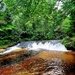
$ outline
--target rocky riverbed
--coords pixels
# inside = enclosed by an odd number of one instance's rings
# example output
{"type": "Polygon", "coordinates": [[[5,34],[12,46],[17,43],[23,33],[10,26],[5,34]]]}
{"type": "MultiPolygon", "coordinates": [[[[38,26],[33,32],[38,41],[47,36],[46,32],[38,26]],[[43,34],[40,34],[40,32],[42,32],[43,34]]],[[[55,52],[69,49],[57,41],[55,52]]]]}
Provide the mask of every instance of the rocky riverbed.
{"type": "Polygon", "coordinates": [[[36,43],[38,44],[31,42],[31,44],[25,43],[27,44],[22,43],[15,45],[17,46],[10,47],[6,49],[1,49],[0,52],[0,75],[75,75],[75,52],[66,50],[66,48],[61,44],[59,43],[53,42],[52,44],[48,42],[44,43],[36,43]],[[44,48],[48,47],[47,48],[47,49],[44,48]],[[46,47],[44,47],[45,45],[46,47]],[[53,49],[54,47],[54,51],[53,49]],[[65,50],[63,50],[64,48],[65,50]],[[46,45],[47,43],[47,46],[46,45]]]}

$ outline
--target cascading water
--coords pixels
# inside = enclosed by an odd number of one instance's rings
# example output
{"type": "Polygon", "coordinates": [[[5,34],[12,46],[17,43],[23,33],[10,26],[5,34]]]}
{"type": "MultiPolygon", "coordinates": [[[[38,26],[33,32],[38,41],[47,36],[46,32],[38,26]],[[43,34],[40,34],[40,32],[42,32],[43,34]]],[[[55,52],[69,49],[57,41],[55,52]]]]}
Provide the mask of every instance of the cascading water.
{"type": "Polygon", "coordinates": [[[59,41],[55,40],[51,40],[53,41],[27,41],[19,43],[18,44],[11,47],[8,47],[5,51],[0,53],[0,75],[75,75],[75,53],[71,51],[68,51],[64,45],[59,41]],[[23,52],[22,50],[23,48],[23,52]],[[17,51],[19,52],[16,52],[17,51]]]}
{"type": "Polygon", "coordinates": [[[64,45],[59,42],[46,42],[42,43],[44,42],[38,42],[40,43],[33,42],[32,44],[28,44],[28,47],[26,47],[30,50],[38,50],[42,49],[51,50],[56,51],[54,50],[61,51],[67,51],[67,50],[64,45]]]}
{"type": "Polygon", "coordinates": [[[16,46],[12,46],[14,47],[10,47],[5,50],[5,51],[0,53],[0,55],[8,54],[12,52],[17,49],[22,49],[16,46]]]}
{"type": "Polygon", "coordinates": [[[23,42],[19,43],[16,45],[12,47],[7,48],[4,52],[0,53],[0,55],[2,55],[10,53],[17,49],[26,48],[29,50],[31,50],[38,51],[42,49],[56,51],[68,51],[64,45],[58,41],[57,40],[53,40],[51,41],[35,41],[23,42]]]}

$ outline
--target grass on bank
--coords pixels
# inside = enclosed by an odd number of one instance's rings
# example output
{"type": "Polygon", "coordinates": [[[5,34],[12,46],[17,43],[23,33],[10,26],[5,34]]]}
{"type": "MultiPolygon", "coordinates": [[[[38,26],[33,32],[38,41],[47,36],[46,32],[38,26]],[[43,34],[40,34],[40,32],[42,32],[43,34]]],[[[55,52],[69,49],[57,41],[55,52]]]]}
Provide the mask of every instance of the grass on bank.
{"type": "Polygon", "coordinates": [[[5,49],[18,43],[19,42],[12,42],[7,44],[1,45],[0,44],[0,49],[5,49]]]}

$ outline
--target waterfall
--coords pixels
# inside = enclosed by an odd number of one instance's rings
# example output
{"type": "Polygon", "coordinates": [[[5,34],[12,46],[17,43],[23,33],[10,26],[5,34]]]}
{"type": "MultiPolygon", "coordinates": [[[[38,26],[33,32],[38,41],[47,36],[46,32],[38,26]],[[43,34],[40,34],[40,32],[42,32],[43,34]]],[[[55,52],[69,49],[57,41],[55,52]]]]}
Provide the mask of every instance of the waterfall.
{"type": "Polygon", "coordinates": [[[18,43],[17,45],[7,48],[5,51],[0,53],[0,55],[2,55],[10,53],[16,50],[16,49],[27,48],[28,50],[32,50],[37,51],[45,49],[44,50],[58,51],[68,51],[64,45],[59,41],[55,40],[51,40],[53,41],[30,41],[18,43]]]}
{"type": "Polygon", "coordinates": [[[16,46],[12,46],[14,47],[10,47],[5,50],[5,51],[0,53],[0,55],[8,54],[16,50],[17,49],[22,49],[16,46]]]}
{"type": "Polygon", "coordinates": [[[30,50],[37,50],[35,51],[43,49],[47,50],[58,51],[67,51],[66,47],[62,44],[60,42],[54,41],[50,41],[52,42],[43,42],[45,43],[41,42],[37,43],[38,42],[33,42],[32,44],[28,44],[28,47],[26,47],[30,50]]]}

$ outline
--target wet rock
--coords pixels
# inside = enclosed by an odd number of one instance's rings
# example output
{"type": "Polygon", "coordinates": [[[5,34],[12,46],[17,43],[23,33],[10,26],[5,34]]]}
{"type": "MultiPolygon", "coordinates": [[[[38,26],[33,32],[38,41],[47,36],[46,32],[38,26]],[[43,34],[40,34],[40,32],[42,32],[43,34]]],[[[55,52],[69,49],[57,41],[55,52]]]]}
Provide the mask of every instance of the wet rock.
{"type": "Polygon", "coordinates": [[[4,49],[0,49],[0,52],[4,52],[6,50],[4,49]]]}
{"type": "Polygon", "coordinates": [[[40,52],[35,52],[31,51],[33,52],[28,51],[24,51],[26,52],[18,53],[19,54],[17,59],[15,59],[15,63],[10,64],[0,67],[0,75],[75,75],[75,52],[63,52],[59,51],[61,52],[57,51],[43,51],[39,53],[40,52]],[[19,62],[20,61],[16,62],[16,61],[19,57],[23,59],[19,62]],[[25,59],[23,58],[28,57],[25,59]],[[36,55],[33,55],[34,54],[36,55]]]}

